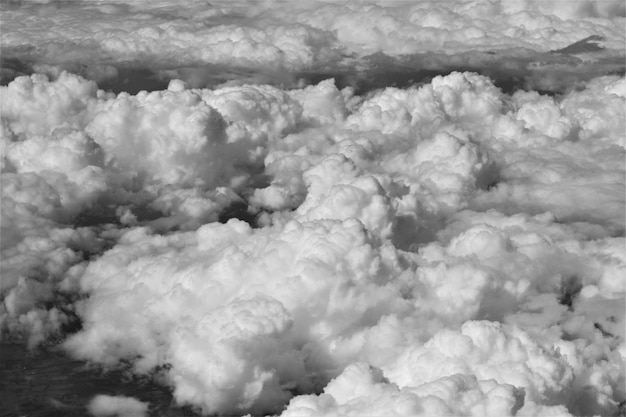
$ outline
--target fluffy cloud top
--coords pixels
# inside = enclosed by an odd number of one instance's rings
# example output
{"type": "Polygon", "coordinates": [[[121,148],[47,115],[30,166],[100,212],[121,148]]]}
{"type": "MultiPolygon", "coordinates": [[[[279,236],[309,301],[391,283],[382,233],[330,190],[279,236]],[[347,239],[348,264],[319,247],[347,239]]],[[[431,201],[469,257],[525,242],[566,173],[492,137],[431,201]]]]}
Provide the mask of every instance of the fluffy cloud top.
{"type": "MultiPolygon", "coordinates": [[[[589,76],[558,95],[500,89],[489,77],[472,72],[454,72],[411,87],[385,87],[364,93],[328,79],[308,85],[293,82],[296,73],[349,66],[371,72],[378,52],[396,59],[458,54],[506,49],[513,55],[553,57],[583,66],[623,54],[623,4],[616,2],[430,2],[218,3],[193,2],[186,10],[166,2],[85,2],[44,4],[29,2],[3,4],[3,48],[38,60],[42,74],[19,77],[0,89],[2,99],[0,135],[2,173],[0,323],[4,338],[25,338],[33,347],[51,337],[62,337],[68,354],[108,367],[129,364],[132,372],[152,375],[171,389],[176,402],[206,414],[363,415],[612,415],[623,412],[625,379],[624,299],[626,270],[625,118],[626,83],[622,75],[589,76]],[[206,89],[177,79],[160,91],[114,94],[78,75],[42,64],[76,64],[93,57],[97,78],[119,70],[103,67],[136,58],[160,71],[179,71],[171,65],[221,65],[220,69],[285,71],[284,86],[237,81],[206,89]],[[583,35],[591,38],[568,49],[583,35]]],[[[132,398],[99,396],[88,407],[93,415],[146,415],[149,406],[132,398]]]]}
{"type": "Polygon", "coordinates": [[[3,326],[12,332],[26,331],[34,344],[63,327],[74,307],[46,305],[60,294],[80,291],[90,296],[75,305],[84,327],[64,344],[76,356],[110,365],[129,359],[140,374],[160,369],[179,403],[200,407],[204,412],[277,412],[296,393],[318,391],[334,378],[321,397],[295,397],[286,414],[310,407],[312,415],[342,412],[354,414],[391,403],[398,414],[499,413],[577,412],[583,406],[574,399],[590,386],[595,387],[585,406],[594,412],[613,412],[623,396],[623,332],[617,333],[615,309],[597,309],[599,300],[624,300],[624,241],[623,120],[613,120],[623,102],[623,78],[595,79],[587,88],[556,99],[527,92],[506,97],[484,76],[456,73],[404,91],[392,87],[361,98],[329,82],[289,92],[266,86],[227,87],[219,90],[188,89],[174,81],[166,91],[135,95],[102,93],[76,75],[64,74],[54,82],[40,76],[18,79],[3,90],[12,102],[4,110],[3,265],[3,326]],[[214,223],[232,201],[257,214],[256,229],[241,221],[214,223]],[[342,378],[362,378],[367,388],[344,397],[342,378]],[[551,317],[552,330],[543,332],[532,314],[551,317]],[[601,101],[606,109],[590,115],[583,110],[601,101]],[[593,347],[612,352],[601,365],[593,347]],[[50,117],[34,117],[43,105],[53,109],[50,117]],[[111,248],[94,261],[87,255],[111,248]],[[455,391],[467,393],[453,401],[455,391]],[[596,311],[587,319],[581,311],[596,311]]]}

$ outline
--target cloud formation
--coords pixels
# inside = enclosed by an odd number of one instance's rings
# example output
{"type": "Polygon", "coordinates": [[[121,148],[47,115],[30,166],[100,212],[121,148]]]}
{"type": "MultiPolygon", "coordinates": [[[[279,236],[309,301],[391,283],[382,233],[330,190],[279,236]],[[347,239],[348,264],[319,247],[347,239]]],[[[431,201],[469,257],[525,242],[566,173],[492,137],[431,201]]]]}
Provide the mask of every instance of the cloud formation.
{"type": "MultiPolygon", "coordinates": [[[[38,341],[61,326],[63,316],[44,305],[58,292],[79,290],[90,296],[76,305],[84,328],[65,343],[75,356],[114,366],[121,359],[133,361],[136,373],[161,369],[178,402],[200,407],[204,412],[277,412],[295,393],[319,390],[353,362],[380,367],[390,397],[448,378],[485,399],[481,406],[496,410],[536,410],[557,402],[569,407],[597,360],[583,352],[599,335],[609,351],[616,349],[610,323],[616,311],[606,307],[593,322],[578,313],[604,300],[623,300],[623,194],[623,169],[616,157],[623,154],[622,121],[610,121],[616,110],[598,112],[591,118],[575,117],[595,100],[617,107],[623,105],[622,78],[604,78],[559,99],[524,92],[506,97],[485,77],[458,72],[421,87],[404,90],[389,88],[363,98],[338,89],[329,81],[299,90],[283,91],[267,86],[229,87],[218,90],[188,90],[174,81],[166,92],[114,95],[98,92],[90,83],[68,73],[51,82],[40,76],[18,79],[5,90],[17,97],[5,112],[6,148],[4,182],[6,270],[4,326],[25,329],[38,341]],[[530,312],[538,308],[563,315],[581,343],[566,342],[559,332],[539,333],[530,312]],[[214,223],[228,204],[248,198],[249,211],[257,214],[257,229],[239,220],[214,223]],[[104,228],[73,225],[96,204],[112,207],[115,222],[104,228]],[[503,384],[507,405],[492,405],[488,392],[503,384]],[[33,118],[42,102],[55,109],[49,117],[33,118]],[[469,337],[467,351],[451,353],[435,346],[462,346],[469,337]],[[98,252],[113,246],[96,260],[86,260],[83,251],[98,252]],[[416,370],[443,362],[435,375],[416,370]],[[570,352],[567,357],[548,347],[555,343],[570,352]],[[484,363],[482,357],[502,357],[505,362],[484,363]],[[160,218],[141,217],[149,207],[160,218]],[[497,345],[502,352],[478,353],[497,345]]],[[[599,370],[606,382],[595,387],[594,412],[614,410],[621,395],[619,371],[623,358],[618,354],[599,370]]],[[[469,412],[468,404],[446,405],[431,412],[469,412]]],[[[413,401],[421,405],[419,389],[413,401]]]]}
{"type": "Polygon", "coordinates": [[[260,81],[280,85],[296,85],[297,80],[318,74],[334,74],[353,84],[382,86],[376,80],[395,73],[395,78],[429,78],[429,70],[438,73],[465,70],[484,72],[503,84],[527,85],[549,91],[560,91],[578,81],[609,73],[624,72],[623,21],[626,11],[621,1],[517,1],[495,1],[404,2],[399,1],[249,2],[192,2],[182,9],[176,2],[107,2],[97,1],[61,2],[12,2],[3,6],[5,33],[2,40],[4,60],[4,79],[10,80],[21,73],[39,72],[56,73],[59,67],[77,73],[115,90],[133,88],[137,82],[151,89],[163,89],[163,79],[184,79],[195,87],[214,86],[224,82],[260,81]],[[581,47],[585,39],[593,39],[595,48],[581,47]]]}
{"type": "MultiPolygon", "coordinates": [[[[1,6],[12,17],[2,47],[32,58],[38,73],[17,77],[1,88],[2,244],[0,324],[4,337],[27,340],[32,347],[56,337],[71,356],[107,367],[124,365],[171,388],[176,403],[204,414],[361,415],[614,415],[623,411],[625,392],[624,296],[626,271],[625,118],[626,82],[621,74],[590,73],[571,82],[558,94],[500,88],[488,75],[459,70],[408,86],[383,86],[366,91],[331,78],[298,82],[298,73],[332,71],[382,73],[393,67],[375,66],[377,58],[393,56],[396,64],[438,56],[447,65],[461,56],[487,63],[489,51],[507,49],[526,64],[542,55],[549,66],[564,62],[591,65],[618,57],[624,41],[622,5],[617,2],[491,2],[345,3],[195,3],[185,10],[165,2],[12,3],[1,6]],[[64,70],[95,57],[94,66],[76,72],[101,80],[119,75],[117,64],[137,55],[155,73],[190,76],[168,81],[165,88],[135,93],[103,91],[97,82],[64,70]],[[203,75],[189,69],[200,62],[237,72],[205,89],[203,75]],[[39,12],[28,25],[18,19],[35,9],[39,12]],[[594,49],[577,42],[583,35],[598,43],[594,49]],[[285,73],[285,83],[259,81],[285,73]],[[32,31],[34,23],[46,21],[45,32],[32,31]]],[[[97,396],[87,408],[94,415],[147,415],[148,404],[129,397],[97,396]]]]}

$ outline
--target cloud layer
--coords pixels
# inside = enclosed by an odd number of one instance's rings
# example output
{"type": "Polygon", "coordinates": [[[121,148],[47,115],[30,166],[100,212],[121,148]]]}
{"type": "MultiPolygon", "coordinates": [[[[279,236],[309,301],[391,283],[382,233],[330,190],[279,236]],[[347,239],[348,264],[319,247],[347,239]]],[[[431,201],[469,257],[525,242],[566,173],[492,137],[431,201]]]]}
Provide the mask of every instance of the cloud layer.
{"type": "MultiPolygon", "coordinates": [[[[570,80],[542,78],[526,85],[567,83],[561,94],[499,88],[489,75],[460,70],[409,86],[387,86],[363,91],[330,78],[297,82],[298,72],[351,68],[374,74],[417,58],[443,57],[446,66],[460,55],[485,61],[489,51],[508,49],[525,64],[542,55],[550,66],[563,61],[594,66],[623,54],[623,3],[524,2],[367,3],[323,2],[315,7],[288,2],[192,4],[187,10],[162,2],[11,3],[2,6],[8,17],[3,48],[33,59],[35,74],[17,77],[1,88],[2,244],[0,325],[5,338],[25,339],[32,346],[57,337],[71,356],[112,368],[125,364],[171,388],[176,402],[202,413],[327,416],[338,415],[614,415],[623,411],[625,392],[624,297],[626,271],[625,118],[626,81],[622,75],[592,73],[570,80]],[[169,71],[167,88],[135,93],[103,91],[95,81],[117,76],[118,64],[133,57],[156,72],[169,71]],[[206,89],[203,75],[188,69],[199,63],[240,72],[229,81],[206,89]],[[62,70],[95,58],[95,64],[77,74],[62,70]],[[381,56],[396,59],[391,67],[374,65],[381,56]],[[567,50],[586,35],[591,39],[567,50]]],[[[87,407],[93,415],[145,415],[150,410],[144,399],[98,396],[87,407]]]]}
{"type": "Polygon", "coordinates": [[[23,1],[3,5],[5,28],[2,43],[4,60],[3,79],[10,80],[21,73],[41,72],[58,73],[60,68],[72,71],[117,91],[128,89],[162,89],[169,79],[183,79],[195,87],[251,81],[293,86],[300,79],[319,78],[319,74],[335,74],[353,85],[385,87],[376,81],[394,74],[395,81],[426,78],[432,73],[468,70],[488,73],[502,84],[529,84],[535,89],[559,91],[582,79],[624,71],[623,22],[626,11],[622,1],[453,1],[439,2],[365,1],[351,2],[339,1],[305,2],[278,1],[258,2],[241,1],[191,2],[182,9],[176,1],[85,2],[57,2],[23,1]]]}
{"type": "Polygon", "coordinates": [[[122,359],[133,362],[137,373],[161,369],[178,402],[198,406],[205,412],[276,412],[296,393],[324,390],[326,397],[294,398],[286,412],[296,412],[309,400],[321,414],[362,410],[336,388],[357,377],[377,386],[386,402],[409,401],[401,413],[536,413],[560,403],[576,414],[582,406],[601,413],[615,410],[623,394],[623,332],[618,332],[624,291],[623,118],[614,119],[624,101],[624,79],[601,78],[559,99],[526,92],[506,97],[484,76],[457,72],[415,89],[388,88],[362,98],[336,88],[331,80],[299,90],[282,91],[268,86],[229,87],[217,90],[188,90],[174,81],[168,90],[134,96],[105,94],[80,77],[65,73],[53,82],[40,75],[18,79],[2,92],[10,104],[4,108],[3,239],[4,327],[26,331],[37,342],[61,327],[66,313],[45,303],[60,292],[80,291],[90,296],[76,305],[84,328],[65,343],[76,356],[111,365],[122,359]],[[445,384],[479,398],[480,409],[444,396],[424,403],[430,384],[445,384]],[[234,218],[224,225],[214,222],[230,204],[243,201],[256,216],[254,227],[234,218]],[[591,386],[590,403],[577,404],[575,399],[591,386]],[[491,400],[492,390],[502,390],[505,400],[491,400]],[[592,350],[601,348],[610,355],[602,361],[592,350]],[[112,247],[93,261],[87,253],[100,251],[112,247]],[[584,112],[602,102],[604,111],[584,112]],[[97,226],[82,220],[89,212],[97,226]],[[37,118],[39,108],[51,110],[37,118]],[[545,328],[546,315],[553,327],[545,328]]]}

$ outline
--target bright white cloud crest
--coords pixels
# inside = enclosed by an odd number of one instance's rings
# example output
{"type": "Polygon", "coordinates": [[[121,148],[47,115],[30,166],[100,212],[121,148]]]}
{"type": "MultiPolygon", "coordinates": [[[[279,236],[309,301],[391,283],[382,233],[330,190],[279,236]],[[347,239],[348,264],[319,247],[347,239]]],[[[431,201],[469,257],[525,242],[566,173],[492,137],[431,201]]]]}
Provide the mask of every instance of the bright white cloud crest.
{"type": "MultiPolygon", "coordinates": [[[[175,402],[208,414],[280,413],[285,416],[438,415],[618,415],[625,401],[624,289],[626,272],[624,149],[626,82],[620,74],[594,77],[559,95],[520,90],[509,93],[478,72],[452,72],[409,87],[386,87],[364,92],[329,79],[309,84],[228,82],[212,88],[193,88],[193,81],[171,80],[168,88],[139,94],[105,92],[83,77],[48,65],[107,55],[115,65],[131,57],[166,72],[171,62],[217,64],[230,68],[295,72],[364,65],[368,54],[381,52],[390,57],[446,50],[450,54],[520,47],[540,53],[562,48],[586,36],[602,36],[604,58],[623,48],[623,5],[618,2],[472,2],[407,2],[297,4],[293,2],[218,3],[212,7],[193,1],[187,10],[162,2],[80,2],[63,15],[63,3],[4,5],[12,20],[3,21],[3,48],[32,45],[45,74],[18,77],[0,89],[2,100],[2,303],[0,313],[3,334],[26,337],[32,346],[61,333],[65,349],[74,357],[113,367],[124,361],[138,374],[154,374],[173,391],[175,402]],[[39,32],[19,20],[34,9],[42,12],[32,19],[47,22],[39,32]],[[83,327],[67,336],[64,329],[78,315],[83,327]]],[[[132,398],[105,395],[94,398],[88,408],[93,415],[147,415],[149,405],[132,398]]]]}

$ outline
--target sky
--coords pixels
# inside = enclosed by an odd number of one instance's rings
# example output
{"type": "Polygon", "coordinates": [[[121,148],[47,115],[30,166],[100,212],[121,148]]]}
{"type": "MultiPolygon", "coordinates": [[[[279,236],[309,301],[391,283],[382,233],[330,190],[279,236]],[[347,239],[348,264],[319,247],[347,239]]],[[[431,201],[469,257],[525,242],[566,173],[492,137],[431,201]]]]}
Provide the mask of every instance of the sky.
{"type": "MultiPolygon", "coordinates": [[[[174,403],[198,415],[355,416],[621,416],[625,411],[626,159],[626,7],[623,1],[478,0],[474,1],[208,1],[8,0],[0,3],[0,159],[1,175],[0,330],[3,343],[21,344],[35,350],[53,343],[69,357],[106,370],[123,369],[135,376],[149,377],[171,391],[174,403]]],[[[101,393],[79,407],[92,416],[161,416],[150,395],[101,393]]]]}

